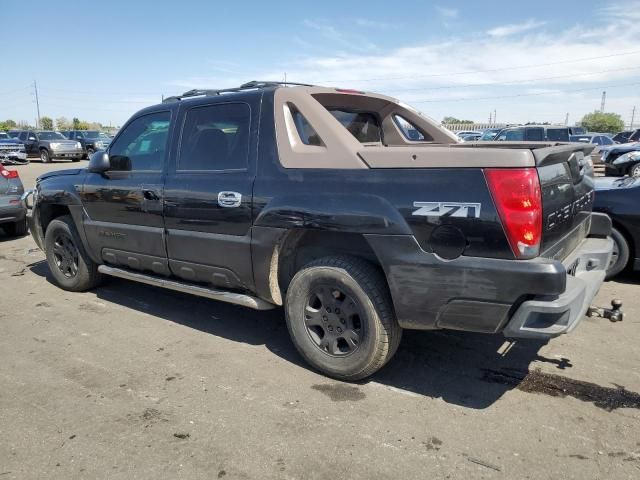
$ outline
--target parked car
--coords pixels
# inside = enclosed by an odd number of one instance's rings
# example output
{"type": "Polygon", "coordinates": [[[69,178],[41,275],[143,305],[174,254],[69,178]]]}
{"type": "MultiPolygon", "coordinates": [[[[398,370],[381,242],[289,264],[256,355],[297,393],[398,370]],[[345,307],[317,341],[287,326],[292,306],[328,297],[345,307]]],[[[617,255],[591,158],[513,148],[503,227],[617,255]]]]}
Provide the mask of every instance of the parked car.
{"type": "Polygon", "coordinates": [[[567,127],[542,125],[526,125],[528,126],[509,127],[503,129],[495,135],[493,141],[540,141],[563,142],[569,142],[569,130],[567,127]]]}
{"type": "Polygon", "coordinates": [[[60,131],[68,140],[76,140],[81,144],[85,158],[89,158],[97,151],[106,149],[111,141],[111,137],[102,132],[94,130],[73,130],[69,131],[60,131]]]}
{"type": "Polygon", "coordinates": [[[615,135],[612,139],[617,143],[622,144],[640,141],[640,128],[635,130],[630,130],[621,132],[615,135]]]}
{"type": "Polygon", "coordinates": [[[0,164],[6,165],[27,164],[28,162],[26,151],[24,146],[22,143],[5,132],[0,132],[0,164]]]}
{"type": "Polygon", "coordinates": [[[640,150],[634,150],[618,156],[613,160],[607,160],[605,164],[605,175],[613,177],[628,175],[632,177],[640,177],[640,150]]]}
{"type": "Polygon", "coordinates": [[[482,135],[482,132],[476,131],[459,131],[454,134],[460,139],[461,139],[465,136],[470,135],[482,135]]]}
{"type": "Polygon", "coordinates": [[[482,141],[490,141],[494,139],[494,137],[504,128],[500,127],[502,128],[489,128],[485,129],[482,131],[482,135],[479,140],[482,141]]]}
{"type": "Polygon", "coordinates": [[[596,191],[594,207],[594,211],[603,212],[610,216],[613,222],[612,237],[614,241],[614,248],[612,258],[607,271],[607,278],[611,278],[628,268],[634,270],[640,270],[640,179],[633,177],[617,178],[613,177],[595,178],[595,185],[596,191]]]}
{"type": "Polygon", "coordinates": [[[574,127],[569,127],[568,126],[570,135],[584,135],[588,133],[584,127],[572,126],[574,127]]]}
{"type": "Polygon", "coordinates": [[[582,135],[570,135],[570,142],[587,143],[595,145],[597,146],[594,149],[591,154],[591,159],[593,163],[602,163],[602,156],[600,148],[609,146],[614,145],[613,141],[609,136],[605,134],[595,133],[589,133],[582,135]]]}
{"type": "Polygon", "coordinates": [[[602,162],[605,164],[605,174],[612,176],[632,175],[633,164],[629,163],[630,156],[628,155],[620,161],[618,161],[621,156],[640,151],[640,142],[631,142],[633,143],[617,144],[610,146],[606,146],[600,147],[601,157],[602,162]]]}
{"type": "Polygon", "coordinates": [[[477,133],[461,135],[460,139],[461,141],[466,142],[470,142],[479,141],[483,134],[480,132],[475,132],[477,133]]]}
{"type": "Polygon", "coordinates": [[[52,160],[61,159],[69,159],[75,162],[79,161],[83,155],[82,145],[79,142],[66,139],[61,133],[55,131],[33,130],[13,130],[8,132],[20,140],[25,146],[28,157],[39,157],[43,163],[48,163],[52,160]]]}
{"type": "Polygon", "coordinates": [[[21,236],[27,233],[26,209],[21,200],[21,196],[24,192],[22,183],[16,170],[9,170],[0,164],[0,226],[8,236],[21,236]]]}
{"type": "Polygon", "coordinates": [[[97,287],[105,274],[258,309],[283,306],[288,329],[298,351],[310,364],[331,377],[354,381],[371,375],[390,360],[399,345],[403,329],[450,329],[490,333],[502,332],[506,337],[548,339],[573,330],[583,317],[603,281],[613,246],[609,217],[592,212],[593,183],[582,158],[594,148],[589,145],[458,143],[452,133],[391,97],[352,90],[253,81],[232,90],[193,90],[137,112],[122,128],[105,153],[93,155],[87,169],[71,169],[40,175],[35,190],[24,195],[32,207],[29,221],[34,240],[45,253],[54,283],[67,291],[81,291],[97,287]],[[413,140],[406,134],[407,124],[420,133],[421,141],[413,140]]]}

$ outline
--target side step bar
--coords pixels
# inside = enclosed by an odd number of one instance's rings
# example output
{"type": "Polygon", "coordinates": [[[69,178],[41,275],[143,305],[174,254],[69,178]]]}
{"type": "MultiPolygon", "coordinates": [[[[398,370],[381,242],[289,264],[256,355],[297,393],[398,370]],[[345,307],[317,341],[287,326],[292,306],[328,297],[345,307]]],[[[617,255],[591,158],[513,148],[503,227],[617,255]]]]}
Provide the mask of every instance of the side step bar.
{"type": "Polygon", "coordinates": [[[257,310],[268,310],[276,308],[276,306],[259,298],[244,294],[219,290],[214,290],[209,288],[167,279],[141,273],[133,272],[123,269],[100,265],[97,270],[103,274],[126,279],[150,285],[199,296],[215,300],[243,306],[257,310]]]}

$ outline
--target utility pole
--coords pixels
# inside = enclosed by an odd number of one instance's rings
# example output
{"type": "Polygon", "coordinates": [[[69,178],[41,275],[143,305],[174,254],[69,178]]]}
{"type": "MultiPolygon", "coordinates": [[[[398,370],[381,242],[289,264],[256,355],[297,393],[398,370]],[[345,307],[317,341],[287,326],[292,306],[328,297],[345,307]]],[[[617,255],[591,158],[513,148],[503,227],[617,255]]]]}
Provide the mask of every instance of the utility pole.
{"type": "Polygon", "coordinates": [[[39,99],[38,95],[37,84],[35,80],[34,79],[34,84],[35,96],[37,108],[37,123],[36,128],[40,128],[40,118],[39,99]]]}
{"type": "Polygon", "coordinates": [[[164,94],[161,94],[161,103],[165,102],[164,101],[164,94]]]}
{"type": "Polygon", "coordinates": [[[630,128],[631,130],[635,129],[633,127],[635,118],[636,106],[633,106],[631,118],[630,128]]]}
{"type": "Polygon", "coordinates": [[[489,125],[492,125],[492,112],[490,112],[489,119],[489,125]]]}
{"type": "Polygon", "coordinates": [[[497,118],[496,111],[497,113],[496,109],[494,109],[493,116],[493,123],[495,124],[497,123],[496,118],[497,118]]]}
{"type": "Polygon", "coordinates": [[[605,107],[606,95],[606,91],[603,91],[602,94],[600,112],[603,113],[604,113],[605,107]]]}
{"type": "Polygon", "coordinates": [[[565,126],[568,126],[569,120],[569,113],[566,113],[565,120],[565,126]]]}

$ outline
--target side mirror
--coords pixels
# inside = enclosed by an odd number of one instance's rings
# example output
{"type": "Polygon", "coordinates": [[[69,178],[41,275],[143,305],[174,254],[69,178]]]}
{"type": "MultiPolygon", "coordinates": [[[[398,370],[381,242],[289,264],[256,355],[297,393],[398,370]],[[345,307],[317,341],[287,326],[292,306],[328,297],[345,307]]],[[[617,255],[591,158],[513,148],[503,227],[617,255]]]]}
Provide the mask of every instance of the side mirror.
{"type": "Polygon", "coordinates": [[[98,151],[93,154],[90,159],[87,169],[88,172],[101,174],[107,171],[111,168],[109,156],[105,151],[98,151]]]}
{"type": "Polygon", "coordinates": [[[32,136],[27,138],[29,139],[27,140],[32,141],[36,141],[36,138],[32,136]]]}

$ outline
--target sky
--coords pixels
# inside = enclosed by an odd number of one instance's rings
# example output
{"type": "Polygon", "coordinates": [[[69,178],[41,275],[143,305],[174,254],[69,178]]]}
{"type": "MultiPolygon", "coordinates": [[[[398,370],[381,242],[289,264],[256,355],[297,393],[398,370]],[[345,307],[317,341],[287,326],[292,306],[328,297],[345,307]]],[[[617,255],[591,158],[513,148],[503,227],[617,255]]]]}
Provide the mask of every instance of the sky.
{"type": "Polygon", "coordinates": [[[497,122],[522,123],[529,121],[563,123],[568,113],[570,125],[600,107],[602,91],[607,91],[605,111],[618,113],[629,124],[635,104],[639,109],[635,120],[640,124],[640,1],[555,1],[517,2],[512,0],[404,1],[251,1],[182,0],[173,2],[139,0],[133,1],[74,2],[24,1],[0,0],[0,45],[4,45],[0,73],[0,118],[35,123],[36,109],[33,81],[37,82],[41,115],[97,121],[107,125],[121,125],[137,110],[189,89],[234,87],[251,80],[282,80],[358,89],[387,94],[397,98],[440,122],[445,115],[486,123],[495,110],[497,122]]]}

